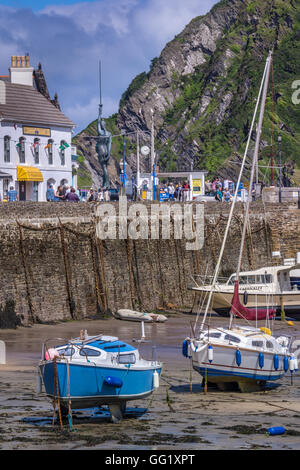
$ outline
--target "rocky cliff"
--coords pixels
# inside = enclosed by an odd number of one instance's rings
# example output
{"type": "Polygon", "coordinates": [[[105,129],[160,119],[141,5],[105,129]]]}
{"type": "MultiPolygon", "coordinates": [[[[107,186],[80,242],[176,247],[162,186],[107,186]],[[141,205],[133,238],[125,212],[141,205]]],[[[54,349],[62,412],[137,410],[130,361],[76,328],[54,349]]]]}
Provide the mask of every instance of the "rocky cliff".
{"type": "MultiPolygon", "coordinates": [[[[300,5],[299,0],[221,0],[207,15],[194,18],[175,38],[166,45],[159,57],[152,60],[149,72],[143,72],[135,78],[121,97],[119,113],[112,119],[114,127],[132,132],[138,130],[146,141],[151,125],[151,109],[154,113],[156,157],[160,169],[168,170],[197,168],[208,169],[212,176],[216,171],[225,173],[229,171],[232,176],[237,172],[240,156],[243,152],[267,55],[273,48],[273,64],[269,88],[260,153],[261,165],[260,178],[268,178],[263,167],[269,165],[272,155],[276,160],[278,132],[282,134],[282,156],[284,161],[300,166],[299,146],[300,142],[300,105],[293,101],[293,83],[300,78],[300,5]]],[[[135,170],[134,146],[136,137],[131,137],[131,146],[126,155],[130,166],[135,170]]],[[[80,145],[84,142],[85,132],[76,137],[80,145]]],[[[149,161],[142,158],[141,165],[145,170],[149,165],[149,161]]],[[[95,156],[82,153],[90,162],[95,156]]]]}

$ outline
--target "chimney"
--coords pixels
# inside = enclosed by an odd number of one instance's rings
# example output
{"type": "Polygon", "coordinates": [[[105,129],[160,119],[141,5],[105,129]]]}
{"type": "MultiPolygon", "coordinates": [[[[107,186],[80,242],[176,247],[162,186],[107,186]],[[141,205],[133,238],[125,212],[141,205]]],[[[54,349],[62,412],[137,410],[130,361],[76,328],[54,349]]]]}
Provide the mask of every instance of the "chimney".
{"type": "Polygon", "coordinates": [[[33,67],[30,66],[29,60],[29,56],[28,54],[24,56],[11,56],[11,67],[9,68],[10,76],[10,82],[12,83],[33,86],[33,67]]]}

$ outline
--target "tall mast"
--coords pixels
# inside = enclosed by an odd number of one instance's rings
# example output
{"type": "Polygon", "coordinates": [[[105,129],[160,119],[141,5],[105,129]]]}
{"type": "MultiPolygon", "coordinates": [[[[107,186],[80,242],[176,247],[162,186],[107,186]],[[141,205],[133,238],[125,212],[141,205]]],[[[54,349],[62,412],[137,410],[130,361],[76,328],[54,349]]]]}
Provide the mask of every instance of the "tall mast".
{"type": "Polygon", "coordinates": [[[100,97],[99,108],[99,114],[102,115],[102,106],[103,108],[102,99],[102,90],[101,73],[101,60],[99,60],[99,93],[100,97]]]}
{"type": "Polygon", "coordinates": [[[264,114],[266,98],[268,90],[269,79],[270,71],[270,67],[272,55],[272,51],[270,51],[266,64],[267,69],[265,79],[261,105],[258,125],[254,152],[251,171],[249,186],[249,192],[245,210],[244,221],[238,262],[236,274],[236,279],[238,279],[241,267],[242,258],[244,245],[246,234],[249,215],[249,210],[250,202],[252,199],[252,188],[254,177],[255,167],[257,170],[258,164],[258,155],[264,114]]]}
{"type": "Polygon", "coordinates": [[[255,109],[250,129],[246,146],[242,162],[241,168],[238,179],[232,204],[231,205],[230,211],[226,227],[220,252],[218,261],[215,270],[211,287],[203,319],[201,326],[201,330],[203,329],[206,319],[211,302],[212,297],[215,287],[220,268],[220,266],[224,251],[231,222],[236,201],[242,174],[244,169],[245,164],[249,146],[253,130],[257,112],[265,79],[268,66],[268,59],[266,62],[262,80],[261,83],[259,93],[257,98],[256,103],[255,109]]]}

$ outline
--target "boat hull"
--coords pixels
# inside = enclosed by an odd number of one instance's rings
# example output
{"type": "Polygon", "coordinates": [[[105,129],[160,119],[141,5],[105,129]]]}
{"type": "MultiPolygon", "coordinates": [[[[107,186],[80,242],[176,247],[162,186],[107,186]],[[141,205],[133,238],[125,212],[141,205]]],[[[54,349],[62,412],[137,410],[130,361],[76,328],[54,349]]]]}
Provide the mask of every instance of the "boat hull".
{"type": "MultiPolygon", "coordinates": [[[[264,293],[251,293],[247,290],[247,303],[244,302],[244,293],[239,294],[239,298],[242,305],[244,305],[248,308],[254,310],[267,307],[276,311],[276,316],[281,314],[281,295],[272,295],[264,293]]],[[[221,291],[214,291],[212,296],[211,307],[215,312],[222,316],[228,317],[230,312],[233,294],[233,290],[231,291],[219,290],[221,291]]],[[[300,318],[300,291],[298,292],[292,292],[282,295],[282,302],[286,316],[293,318],[300,318]]],[[[196,289],[200,294],[208,291],[199,289],[196,289]]]]}
{"type": "Polygon", "coordinates": [[[72,408],[87,408],[106,404],[107,405],[144,398],[151,394],[154,389],[153,376],[155,369],[160,376],[161,371],[160,367],[147,368],[143,369],[136,369],[128,367],[113,367],[97,366],[93,363],[81,364],[74,364],[63,361],[57,361],[55,369],[53,361],[44,361],[39,365],[46,393],[49,398],[57,397],[56,383],[55,379],[57,370],[59,397],[61,405],[67,408],[70,401],[72,408]],[[120,386],[116,386],[108,385],[104,378],[111,377],[123,384],[120,386]]]}
{"type": "Polygon", "coordinates": [[[205,378],[207,377],[208,381],[217,383],[220,382],[238,382],[245,381],[252,382],[263,381],[276,381],[283,377],[285,373],[284,368],[284,354],[277,354],[279,361],[277,371],[274,366],[274,353],[264,353],[264,362],[263,367],[260,367],[259,360],[259,351],[247,349],[240,349],[241,357],[241,364],[238,365],[236,359],[236,346],[213,345],[213,360],[209,361],[207,346],[203,347],[198,350],[192,352],[192,358],[193,368],[205,378]]]}

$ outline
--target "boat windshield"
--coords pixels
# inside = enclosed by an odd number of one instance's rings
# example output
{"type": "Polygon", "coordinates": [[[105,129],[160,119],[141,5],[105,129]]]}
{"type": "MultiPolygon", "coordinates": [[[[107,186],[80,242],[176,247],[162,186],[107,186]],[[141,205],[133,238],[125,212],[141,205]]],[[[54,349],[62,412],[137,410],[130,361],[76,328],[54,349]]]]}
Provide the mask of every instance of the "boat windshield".
{"type": "MultiPolygon", "coordinates": [[[[241,275],[239,278],[239,283],[240,285],[245,284],[249,285],[265,284],[269,284],[273,282],[273,276],[270,274],[259,274],[255,275],[241,275]]],[[[236,277],[237,276],[233,275],[229,278],[228,283],[228,285],[234,285],[235,279],[236,281],[236,277]]]]}

